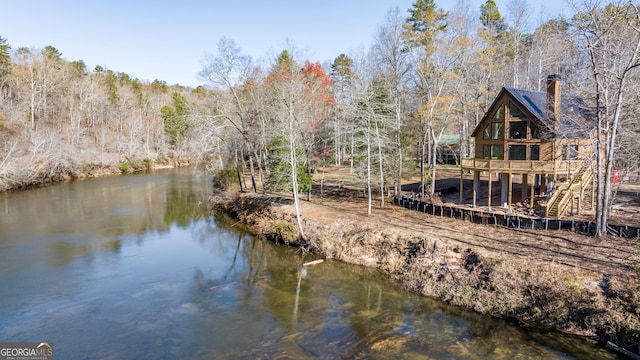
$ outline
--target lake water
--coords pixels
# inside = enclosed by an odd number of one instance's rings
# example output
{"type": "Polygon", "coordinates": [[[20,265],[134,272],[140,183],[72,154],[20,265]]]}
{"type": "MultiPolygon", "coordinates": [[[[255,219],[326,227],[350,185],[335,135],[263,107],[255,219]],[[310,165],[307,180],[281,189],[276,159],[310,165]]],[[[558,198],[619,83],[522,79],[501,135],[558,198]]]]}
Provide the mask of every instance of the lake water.
{"type": "Polygon", "coordinates": [[[276,246],[251,236],[212,216],[207,209],[211,178],[190,169],[176,170],[65,183],[30,190],[0,194],[0,342],[46,341],[54,344],[55,359],[493,359],[617,359],[616,355],[582,339],[541,331],[527,331],[504,321],[447,306],[439,302],[407,293],[374,270],[332,261],[304,268],[301,264],[314,258],[301,258],[293,247],[276,246]]]}

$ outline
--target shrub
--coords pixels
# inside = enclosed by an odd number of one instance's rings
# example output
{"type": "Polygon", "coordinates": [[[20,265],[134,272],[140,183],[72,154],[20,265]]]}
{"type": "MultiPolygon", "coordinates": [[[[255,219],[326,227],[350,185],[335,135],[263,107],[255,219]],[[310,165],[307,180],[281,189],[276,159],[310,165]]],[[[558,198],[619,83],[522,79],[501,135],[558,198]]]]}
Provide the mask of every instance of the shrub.
{"type": "Polygon", "coordinates": [[[121,162],[123,163],[119,163],[118,166],[119,170],[123,173],[127,173],[131,168],[132,167],[130,163],[128,162],[121,162]]]}
{"type": "Polygon", "coordinates": [[[295,231],[293,224],[286,222],[277,222],[272,228],[270,234],[276,242],[281,241],[288,245],[294,243],[296,238],[295,231]]]}
{"type": "Polygon", "coordinates": [[[92,166],[87,164],[87,165],[82,166],[82,171],[89,176],[92,176],[94,172],[94,170],[92,166]]]}
{"type": "Polygon", "coordinates": [[[234,167],[228,167],[223,169],[215,171],[213,175],[213,187],[218,190],[223,191],[228,191],[233,184],[237,181],[237,173],[234,167]]]}
{"type": "Polygon", "coordinates": [[[152,169],[153,165],[153,160],[148,158],[142,159],[133,159],[127,158],[127,160],[118,164],[119,170],[123,173],[131,173],[133,172],[152,169]]]}

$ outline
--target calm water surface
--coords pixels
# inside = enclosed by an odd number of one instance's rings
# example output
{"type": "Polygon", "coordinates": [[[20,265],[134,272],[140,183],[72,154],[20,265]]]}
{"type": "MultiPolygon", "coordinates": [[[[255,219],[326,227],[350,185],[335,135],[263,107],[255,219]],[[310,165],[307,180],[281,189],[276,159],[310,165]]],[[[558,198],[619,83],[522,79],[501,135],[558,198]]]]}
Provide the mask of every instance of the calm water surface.
{"type": "Polygon", "coordinates": [[[67,183],[38,189],[0,194],[0,341],[48,341],[54,343],[56,359],[336,359],[616,359],[614,355],[584,340],[540,331],[526,331],[503,321],[453,308],[431,300],[407,294],[373,270],[330,261],[306,269],[299,265],[313,259],[299,257],[294,249],[273,245],[238,231],[209,215],[205,204],[210,193],[210,178],[186,169],[67,183]]]}

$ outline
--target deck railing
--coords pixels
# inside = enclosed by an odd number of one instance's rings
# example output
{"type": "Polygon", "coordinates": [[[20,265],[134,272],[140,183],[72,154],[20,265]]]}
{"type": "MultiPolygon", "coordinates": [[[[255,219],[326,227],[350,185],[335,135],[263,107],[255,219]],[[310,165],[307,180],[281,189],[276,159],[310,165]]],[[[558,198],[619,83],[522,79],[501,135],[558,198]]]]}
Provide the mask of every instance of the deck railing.
{"type": "Polygon", "coordinates": [[[463,158],[461,161],[461,168],[464,170],[473,170],[495,172],[500,172],[548,174],[574,172],[580,168],[583,162],[582,160],[539,161],[531,160],[497,160],[470,158],[463,158]]]}
{"type": "Polygon", "coordinates": [[[585,163],[575,174],[570,181],[564,183],[557,188],[547,203],[547,217],[561,218],[572,200],[582,195],[583,192],[591,182],[593,178],[593,174],[590,168],[585,163]]]}

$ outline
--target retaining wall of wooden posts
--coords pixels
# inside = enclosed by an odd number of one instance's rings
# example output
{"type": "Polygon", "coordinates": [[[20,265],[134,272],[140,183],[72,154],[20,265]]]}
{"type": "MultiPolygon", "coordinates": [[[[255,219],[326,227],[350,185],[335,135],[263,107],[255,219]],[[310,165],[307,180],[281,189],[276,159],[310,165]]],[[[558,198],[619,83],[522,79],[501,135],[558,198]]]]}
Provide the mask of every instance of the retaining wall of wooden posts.
{"type": "MultiPolygon", "coordinates": [[[[478,209],[467,209],[427,203],[419,199],[403,198],[395,198],[394,203],[407,209],[413,210],[436,216],[452,218],[469,221],[478,224],[503,226],[509,228],[546,230],[563,230],[591,236],[595,235],[596,226],[594,222],[527,217],[518,215],[501,214],[483,211],[478,209]]],[[[640,227],[624,226],[610,224],[607,229],[607,233],[614,236],[632,239],[636,238],[640,238],[640,227]]]]}

